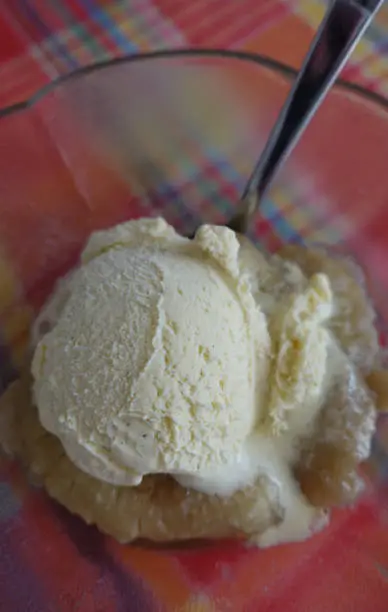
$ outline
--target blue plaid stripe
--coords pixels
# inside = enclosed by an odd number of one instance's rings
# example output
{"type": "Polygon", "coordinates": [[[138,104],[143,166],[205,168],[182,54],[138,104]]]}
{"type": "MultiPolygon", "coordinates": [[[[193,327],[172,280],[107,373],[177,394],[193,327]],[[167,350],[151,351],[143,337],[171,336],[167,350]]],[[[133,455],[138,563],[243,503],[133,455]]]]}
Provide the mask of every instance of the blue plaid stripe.
{"type": "Polygon", "coordinates": [[[93,0],[80,0],[80,3],[88,13],[90,19],[100,26],[104,31],[106,36],[117,46],[117,50],[126,53],[131,53],[137,50],[137,46],[128,39],[121,31],[117,21],[112,19],[107,11],[103,10],[94,3],[93,0]]]}

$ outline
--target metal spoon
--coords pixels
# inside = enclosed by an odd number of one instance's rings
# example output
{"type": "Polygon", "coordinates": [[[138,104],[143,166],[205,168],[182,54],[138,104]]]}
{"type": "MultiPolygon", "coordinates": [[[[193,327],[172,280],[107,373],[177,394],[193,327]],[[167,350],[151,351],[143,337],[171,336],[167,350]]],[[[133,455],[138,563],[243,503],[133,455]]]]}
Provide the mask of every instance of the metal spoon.
{"type": "Polygon", "coordinates": [[[236,232],[245,233],[253,216],[259,208],[260,203],[276,172],[295,146],[303,132],[319,107],[354,48],[382,4],[384,0],[333,0],[312,43],[296,80],[273,128],[263,151],[246,185],[240,204],[240,209],[227,225],[236,232]]]}

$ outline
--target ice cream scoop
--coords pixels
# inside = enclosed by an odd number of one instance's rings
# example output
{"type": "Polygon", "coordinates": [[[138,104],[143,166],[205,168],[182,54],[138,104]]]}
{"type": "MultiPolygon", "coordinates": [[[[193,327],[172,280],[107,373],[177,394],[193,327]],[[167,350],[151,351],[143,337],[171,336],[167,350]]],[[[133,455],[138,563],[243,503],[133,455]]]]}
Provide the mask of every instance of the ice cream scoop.
{"type": "MultiPolygon", "coordinates": [[[[252,482],[264,471],[268,475],[269,465],[280,465],[275,455],[285,461],[284,468],[289,471],[295,436],[302,435],[323,401],[330,337],[323,324],[332,311],[332,295],[326,275],[314,275],[309,284],[296,266],[280,264],[276,257],[269,262],[256,251],[251,262],[233,231],[225,227],[201,226],[193,241],[179,235],[163,219],[141,219],[92,235],[83,252],[80,265],[58,288],[36,322],[37,345],[33,361],[34,393],[42,426],[59,437],[69,457],[81,469],[96,477],[118,485],[136,486],[146,474],[169,473],[183,485],[225,496],[252,482]],[[51,329],[39,337],[42,321],[51,329]]],[[[275,481],[285,477],[279,471],[273,475],[275,481]]]]}
{"type": "MultiPolygon", "coordinates": [[[[238,241],[229,229],[203,226],[193,242],[180,236],[160,219],[126,223],[113,230],[94,235],[84,250],[82,264],[62,285],[60,298],[56,295],[54,306],[59,305],[55,325],[38,343],[33,363],[35,397],[43,426],[60,437],[69,456],[78,466],[95,476],[120,485],[136,485],[146,473],[166,473],[207,478],[214,470],[226,472],[236,469],[246,440],[262,415],[264,397],[256,391],[265,387],[270,365],[271,343],[265,318],[240,273],[238,261],[238,241]]],[[[45,309],[48,314],[53,311],[53,303],[45,309]]],[[[223,488],[221,475],[218,488],[223,488]]]]}
{"type": "MultiPolygon", "coordinates": [[[[303,538],[327,521],[323,500],[343,486],[350,486],[348,498],[353,499],[360,487],[355,465],[369,454],[376,413],[371,396],[353,362],[350,338],[340,345],[335,321],[350,312],[337,289],[334,294],[324,265],[305,274],[298,263],[259,251],[247,240],[226,227],[200,226],[193,240],[182,237],[162,219],[139,219],[93,234],[84,248],[78,268],[61,281],[38,317],[33,332],[34,355],[32,365],[34,399],[42,429],[57,436],[70,461],[69,471],[88,474],[88,491],[102,487],[106,493],[104,504],[117,494],[116,484],[126,489],[125,499],[140,499],[152,482],[155,490],[166,491],[165,473],[175,480],[173,488],[200,508],[218,506],[207,500],[216,496],[222,508],[239,502],[246,511],[230,512],[231,526],[252,521],[255,526],[247,528],[253,539],[263,545],[303,538]],[[326,445],[342,448],[341,479],[324,473],[319,465],[327,463],[326,445]],[[245,503],[254,490],[258,495],[253,516],[245,503]],[[319,480],[319,487],[311,486],[312,478],[319,480]]],[[[375,330],[372,345],[378,347],[375,330]]],[[[365,314],[371,307],[365,302],[365,314]]]]}

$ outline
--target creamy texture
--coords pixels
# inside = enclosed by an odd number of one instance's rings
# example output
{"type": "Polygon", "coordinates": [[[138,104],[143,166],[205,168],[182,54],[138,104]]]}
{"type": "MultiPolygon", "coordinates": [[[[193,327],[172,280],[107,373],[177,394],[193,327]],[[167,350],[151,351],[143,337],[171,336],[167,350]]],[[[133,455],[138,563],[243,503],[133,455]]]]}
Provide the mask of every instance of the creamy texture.
{"type": "Polygon", "coordinates": [[[309,505],[300,492],[291,469],[298,455],[298,441],[309,433],[338,371],[329,365],[345,358],[324,324],[334,313],[334,300],[327,275],[315,273],[308,282],[297,265],[258,252],[225,227],[201,226],[193,241],[182,237],[161,219],[141,219],[92,235],[82,255],[80,267],[63,281],[41,313],[35,325],[34,341],[37,345],[33,361],[34,393],[42,426],[59,437],[69,457],[79,468],[100,479],[119,485],[136,486],[148,473],[170,473],[180,484],[212,494],[229,495],[265,476],[271,493],[275,491],[284,512],[283,522],[260,538],[261,545],[306,537],[312,528],[325,522],[324,512],[309,505]]]}
{"type": "MultiPolygon", "coordinates": [[[[132,485],[140,482],[143,474],[159,472],[195,476],[206,481],[214,470],[225,473],[218,481],[220,493],[245,481],[245,466],[235,475],[236,485],[230,484],[230,468],[238,467],[245,441],[255,426],[263,409],[257,389],[264,387],[269,371],[271,347],[265,319],[250,293],[244,279],[239,280],[238,243],[233,234],[220,228],[202,227],[194,241],[177,236],[162,220],[133,223],[93,236],[82,255],[83,264],[60,289],[67,299],[53,298],[62,308],[57,323],[38,345],[33,364],[36,400],[43,426],[60,437],[69,456],[79,467],[95,476],[120,485],[132,485]]],[[[46,307],[51,321],[53,302],[46,307]]]]}

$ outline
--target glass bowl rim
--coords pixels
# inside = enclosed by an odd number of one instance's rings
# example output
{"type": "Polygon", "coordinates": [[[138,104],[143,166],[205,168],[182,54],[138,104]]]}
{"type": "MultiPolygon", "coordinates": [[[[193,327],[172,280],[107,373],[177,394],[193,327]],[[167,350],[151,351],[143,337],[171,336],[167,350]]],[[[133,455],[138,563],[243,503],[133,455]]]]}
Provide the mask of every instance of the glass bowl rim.
{"type": "MultiPolygon", "coordinates": [[[[220,58],[236,60],[254,64],[270,70],[288,80],[294,80],[299,70],[271,57],[253,52],[216,48],[201,48],[197,49],[187,48],[176,48],[125,55],[100,61],[83,66],[73,71],[59,76],[38,89],[26,99],[11,104],[0,109],[0,120],[8,116],[31,109],[43,98],[58,87],[68,82],[80,79],[84,76],[114,66],[152,60],[175,58],[220,58]]],[[[383,111],[388,111],[388,99],[382,95],[363,86],[343,79],[338,79],[333,87],[341,89],[357,95],[361,99],[376,103],[383,111]]]]}

